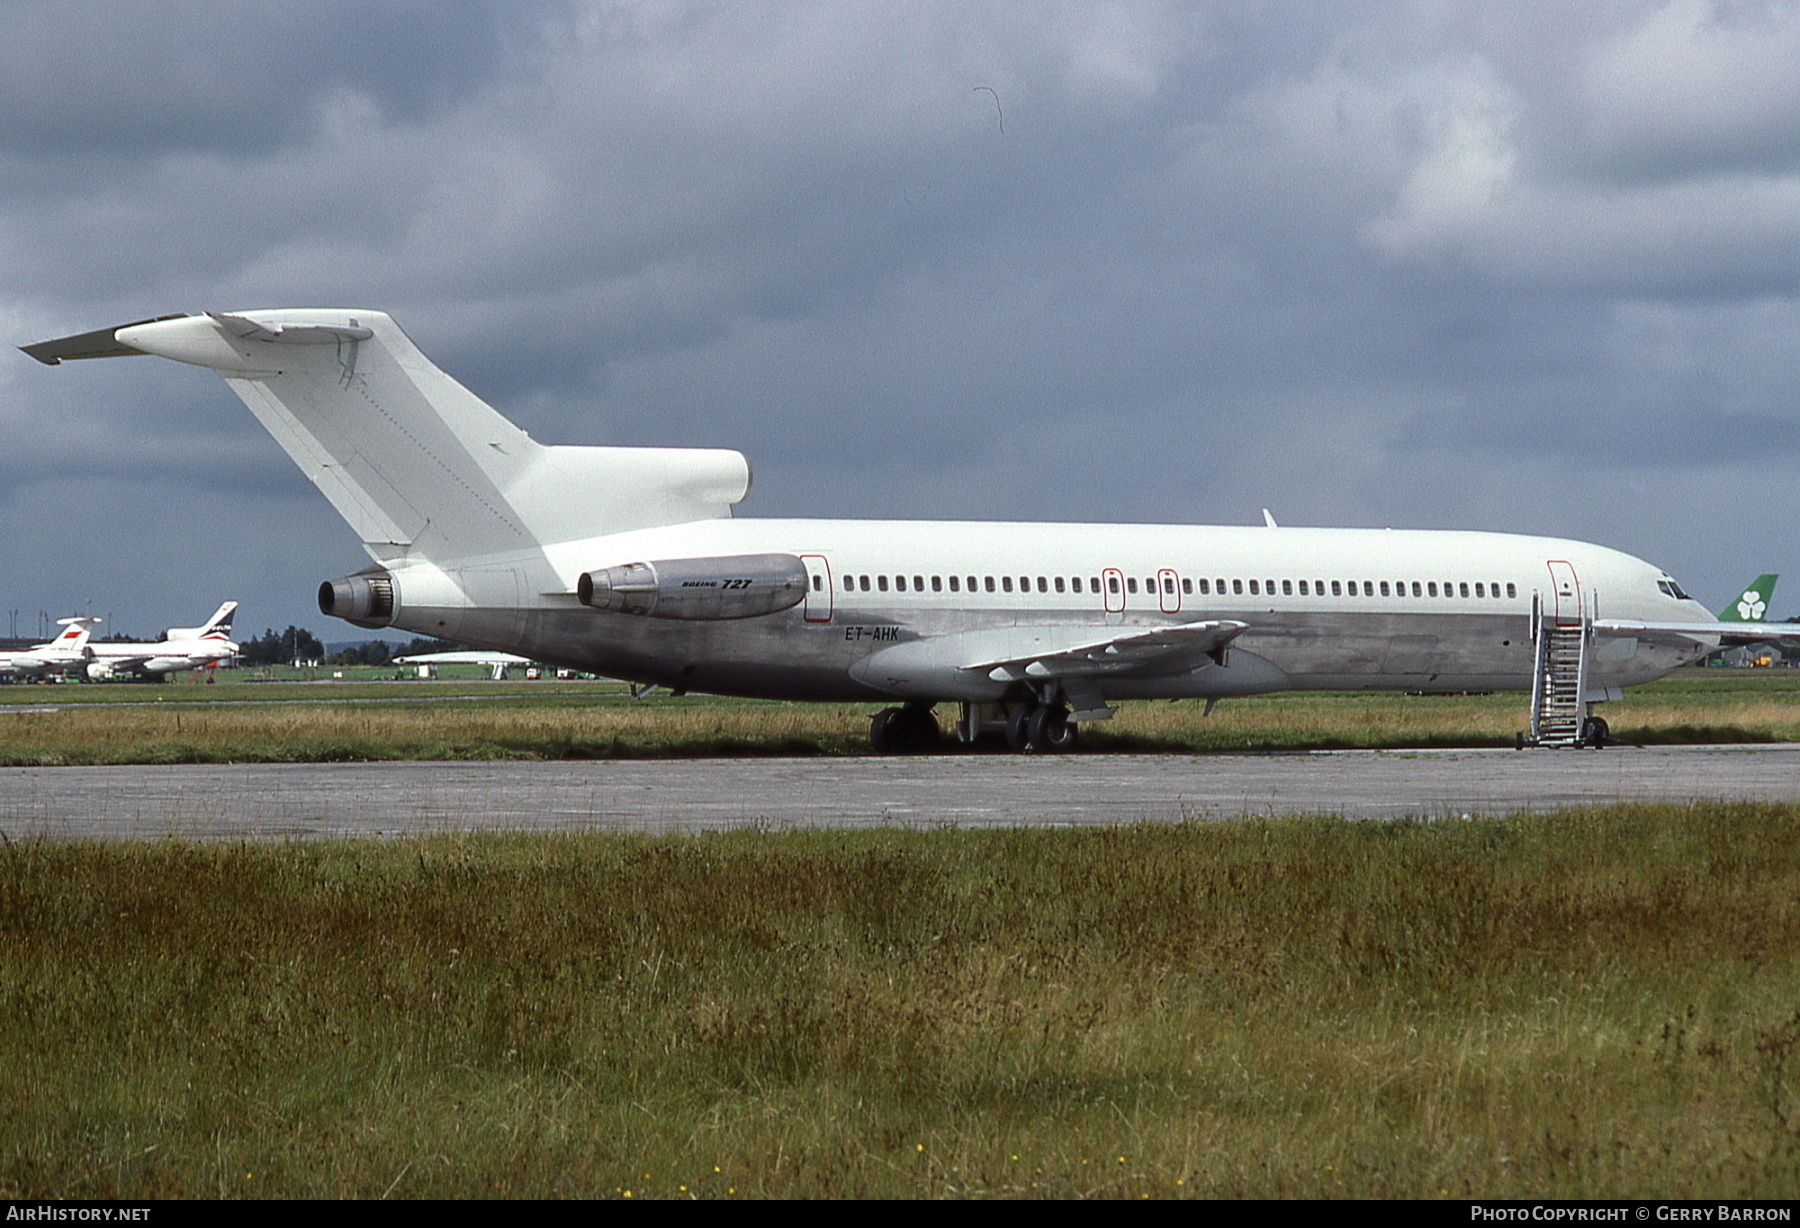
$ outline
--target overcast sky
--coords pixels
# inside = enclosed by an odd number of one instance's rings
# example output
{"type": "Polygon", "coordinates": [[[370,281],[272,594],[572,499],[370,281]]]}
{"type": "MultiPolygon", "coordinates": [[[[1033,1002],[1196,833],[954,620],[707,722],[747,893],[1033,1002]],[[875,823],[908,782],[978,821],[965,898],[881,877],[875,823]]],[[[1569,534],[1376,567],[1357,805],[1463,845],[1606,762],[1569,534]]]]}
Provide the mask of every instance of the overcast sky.
{"type": "MultiPolygon", "coordinates": [[[[741,514],[1257,523],[1265,505],[1285,524],[1496,529],[1581,537],[1652,559],[1715,608],[1758,570],[1792,571],[1773,614],[1800,609],[1800,404],[1800,8],[1791,3],[1664,2],[1091,4],[357,3],[0,3],[0,336],[16,344],[177,311],[353,305],[389,311],[439,364],[545,442],[732,446],[749,454],[758,476],[741,514]]],[[[367,561],[355,538],[219,380],[202,370],[146,359],[48,367],[0,355],[0,614],[96,612],[137,635],[198,621],[225,597],[242,601],[241,633],[298,622],[329,640],[358,634],[312,607],[315,586],[367,561]]]]}

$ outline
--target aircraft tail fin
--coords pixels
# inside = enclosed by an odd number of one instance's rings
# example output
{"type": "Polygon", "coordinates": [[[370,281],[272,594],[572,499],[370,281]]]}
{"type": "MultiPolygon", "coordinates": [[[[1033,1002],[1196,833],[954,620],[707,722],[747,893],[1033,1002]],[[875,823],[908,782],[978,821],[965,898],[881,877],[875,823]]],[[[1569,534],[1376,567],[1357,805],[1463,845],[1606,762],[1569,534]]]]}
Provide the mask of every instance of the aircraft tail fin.
{"type": "Polygon", "coordinates": [[[92,616],[80,616],[56,620],[63,630],[47,645],[60,650],[77,651],[84,647],[90,639],[93,627],[103,620],[92,616]]]}
{"type": "Polygon", "coordinates": [[[428,360],[389,316],[379,312],[348,309],[284,309],[169,317],[24,347],[43,363],[146,352],[211,368],[231,387],[358,534],[376,561],[425,558],[441,561],[540,546],[634,529],[724,516],[748,493],[751,473],[743,455],[730,450],[547,446],[537,442],[428,360]]]}
{"type": "Polygon", "coordinates": [[[1767,573],[1759,576],[1749,584],[1717,614],[1721,622],[1760,622],[1764,620],[1772,604],[1772,597],[1778,577],[1777,573],[1767,573]]]}
{"type": "Polygon", "coordinates": [[[211,637],[230,639],[233,617],[239,603],[227,600],[199,627],[186,628],[171,628],[165,631],[163,637],[165,641],[198,639],[211,637]]]}

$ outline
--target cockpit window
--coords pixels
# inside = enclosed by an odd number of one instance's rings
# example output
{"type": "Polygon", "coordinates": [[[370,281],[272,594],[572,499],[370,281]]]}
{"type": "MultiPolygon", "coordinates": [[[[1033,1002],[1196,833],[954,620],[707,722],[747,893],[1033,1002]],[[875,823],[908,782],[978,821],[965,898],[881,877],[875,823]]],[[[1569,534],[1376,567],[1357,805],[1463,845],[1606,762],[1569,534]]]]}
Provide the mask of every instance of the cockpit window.
{"type": "Polygon", "coordinates": [[[1672,580],[1658,580],[1658,587],[1664,594],[1678,600],[1690,600],[1689,595],[1676,583],[1672,580]]]}

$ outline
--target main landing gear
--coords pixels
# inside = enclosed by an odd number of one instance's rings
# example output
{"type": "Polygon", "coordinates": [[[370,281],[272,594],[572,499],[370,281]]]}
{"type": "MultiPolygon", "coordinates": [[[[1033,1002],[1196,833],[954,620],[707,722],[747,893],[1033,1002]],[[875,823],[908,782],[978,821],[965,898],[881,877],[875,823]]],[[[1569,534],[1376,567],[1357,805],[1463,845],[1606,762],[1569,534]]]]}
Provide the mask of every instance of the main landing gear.
{"type": "Polygon", "coordinates": [[[1009,711],[1006,718],[1006,741],[1009,749],[1017,753],[1063,753],[1074,749],[1079,739],[1079,727],[1069,720],[1069,709],[1061,704],[1021,704],[1009,711]]]}
{"type": "Polygon", "coordinates": [[[870,739],[877,754],[910,754],[931,752],[939,747],[941,737],[940,730],[931,705],[910,704],[904,707],[882,709],[872,718],[870,739]]]}
{"type": "MultiPolygon", "coordinates": [[[[955,728],[957,742],[968,744],[1000,742],[1015,753],[1063,753],[1073,750],[1079,742],[1079,726],[1070,719],[1070,709],[1061,702],[1046,703],[1035,701],[964,704],[955,728]]],[[[871,720],[871,742],[877,754],[927,754],[940,748],[943,739],[931,704],[916,703],[881,710],[871,720]]]]}

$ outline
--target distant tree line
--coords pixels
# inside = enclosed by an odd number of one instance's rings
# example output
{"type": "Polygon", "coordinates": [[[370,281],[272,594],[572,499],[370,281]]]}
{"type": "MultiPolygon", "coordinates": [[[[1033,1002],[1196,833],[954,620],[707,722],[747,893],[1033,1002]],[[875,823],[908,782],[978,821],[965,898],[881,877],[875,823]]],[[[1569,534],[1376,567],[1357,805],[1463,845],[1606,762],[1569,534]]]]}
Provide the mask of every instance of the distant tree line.
{"type": "Polygon", "coordinates": [[[324,647],[309,631],[291,625],[281,634],[267,628],[262,636],[255,639],[240,641],[240,663],[246,666],[285,665],[301,661],[322,661],[325,655],[324,647]]]}
{"type": "Polygon", "coordinates": [[[297,662],[318,662],[331,665],[386,666],[396,657],[455,650],[461,647],[453,642],[426,637],[416,637],[408,643],[396,646],[380,640],[370,640],[327,655],[324,645],[305,629],[291,626],[279,634],[270,629],[256,639],[241,642],[240,663],[246,666],[285,665],[297,662]]]}

